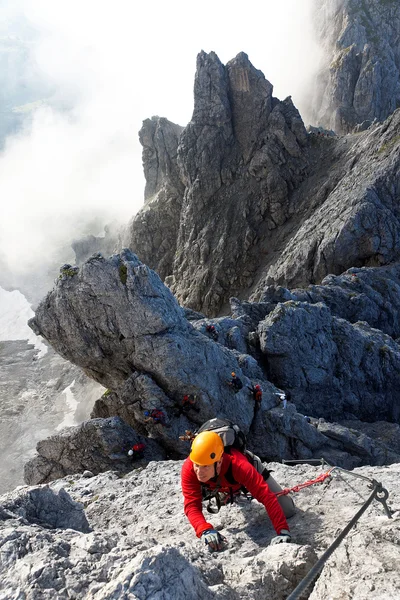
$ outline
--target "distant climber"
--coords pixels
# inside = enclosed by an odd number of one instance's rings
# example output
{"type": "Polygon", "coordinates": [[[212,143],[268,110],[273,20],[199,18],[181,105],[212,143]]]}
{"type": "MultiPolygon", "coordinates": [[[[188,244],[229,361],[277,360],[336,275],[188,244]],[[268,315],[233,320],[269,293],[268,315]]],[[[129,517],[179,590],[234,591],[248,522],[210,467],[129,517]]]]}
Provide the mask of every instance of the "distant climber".
{"type": "Polygon", "coordinates": [[[184,434],[178,437],[182,441],[193,441],[196,436],[197,435],[190,430],[185,430],[185,434],[184,434]]]}
{"type": "Polygon", "coordinates": [[[182,409],[185,413],[191,410],[191,409],[197,412],[201,411],[200,410],[198,406],[197,408],[196,401],[196,397],[191,394],[187,394],[183,396],[182,403],[182,409]]]}
{"type": "Polygon", "coordinates": [[[217,341],[218,339],[218,333],[214,325],[212,324],[208,324],[206,327],[206,331],[214,341],[217,341]]]}
{"type": "Polygon", "coordinates": [[[247,386],[248,388],[251,392],[256,403],[257,408],[261,404],[262,400],[262,389],[260,385],[256,384],[257,385],[247,386]]]}
{"type": "Polygon", "coordinates": [[[242,389],[243,388],[243,384],[239,377],[234,373],[236,372],[232,372],[231,375],[231,380],[227,382],[228,384],[234,391],[236,393],[242,389]]]}
{"type": "Polygon", "coordinates": [[[278,399],[278,406],[280,406],[281,405],[283,409],[286,409],[287,405],[287,399],[288,401],[287,395],[283,392],[277,392],[276,395],[278,399]]]}
{"type": "Polygon", "coordinates": [[[227,541],[205,518],[202,511],[203,490],[218,491],[219,496],[225,496],[225,502],[233,501],[233,497],[238,494],[243,486],[257,500],[264,506],[271,520],[277,534],[269,543],[273,544],[291,542],[291,537],[285,515],[275,495],[261,475],[241,452],[231,447],[230,453],[224,452],[224,445],[220,436],[212,431],[203,431],[196,436],[192,444],[190,455],[183,464],[181,475],[182,490],[184,498],[184,512],[195,530],[197,537],[201,538],[211,551],[218,551],[223,550],[227,541]]]}
{"type": "Polygon", "coordinates": [[[160,409],[154,409],[150,411],[144,411],[144,416],[147,418],[143,421],[146,423],[160,424],[165,427],[170,427],[167,423],[166,416],[164,412],[160,409]]]}
{"type": "Polygon", "coordinates": [[[145,444],[143,443],[140,443],[133,445],[131,449],[128,452],[128,456],[130,456],[132,460],[134,460],[143,459],[144,457],[145,444]]]}

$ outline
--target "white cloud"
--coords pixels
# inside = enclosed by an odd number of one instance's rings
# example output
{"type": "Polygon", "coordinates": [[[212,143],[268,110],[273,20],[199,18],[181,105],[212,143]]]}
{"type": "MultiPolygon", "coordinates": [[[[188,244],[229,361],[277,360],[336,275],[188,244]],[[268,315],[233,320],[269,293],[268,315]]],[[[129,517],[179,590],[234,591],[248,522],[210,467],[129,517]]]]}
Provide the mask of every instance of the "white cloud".
{"type": "Polygon", "coordinates": [[[53,244],[64,244],[80,233],[85,221],[95,214],[102,214],[106,220],[115,216],[126,220],[142,206],[144,184],[141,161],[141,150],[137,135],[143,119],[158,114],[184,126],[190,120],[193,104],[192,95],[196,56],[200,50],[215,51],[224,64],[242,50],[274,85],[274,94],[280,98],[291,95],[301,110],[304,85],[315,66],[317,52],[311,36],[310,0],[273,0],[238,2],[204,0],[201,4],[181,0],[144,2],[128,0],[22,0],[11,6],[11,1],[2,5],[1,17],[14,6],[41,32],[34,47],[35,58],[43,75],[55,85],[57,105],[74,105],[67,113],[55,108],[39,108],[24,131],[9,140],[0,161],[0,197],[2,201],[0,225],[0,254],[5,255],[10,268],[17,270],[27,266],[20,260],[21,246],[30,249],[24,260],[31,263],[51,254],[53,244]]]}

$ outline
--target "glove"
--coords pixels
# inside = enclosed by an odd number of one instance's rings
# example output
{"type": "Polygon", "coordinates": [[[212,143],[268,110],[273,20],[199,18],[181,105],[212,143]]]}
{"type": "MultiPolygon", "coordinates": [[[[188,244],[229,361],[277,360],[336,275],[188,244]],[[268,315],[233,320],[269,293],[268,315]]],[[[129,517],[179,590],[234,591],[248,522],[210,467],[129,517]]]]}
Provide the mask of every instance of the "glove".
{"type": "Polygon", "coordinates": [[[291,536],[288,530],[283,529],[278,536],[275,537],[271,539],[270,545],[275,545],[281,543],[287,543],[291,542],[291,536]]]}
{"type": "Polygon", "coordinates": [[[223,550],[223,547],[227,542],[226,538],[217,531],[213,529],[210,529],[203,532],[201,536],[205,543],[208,547],[211,552],[223,550]]]}

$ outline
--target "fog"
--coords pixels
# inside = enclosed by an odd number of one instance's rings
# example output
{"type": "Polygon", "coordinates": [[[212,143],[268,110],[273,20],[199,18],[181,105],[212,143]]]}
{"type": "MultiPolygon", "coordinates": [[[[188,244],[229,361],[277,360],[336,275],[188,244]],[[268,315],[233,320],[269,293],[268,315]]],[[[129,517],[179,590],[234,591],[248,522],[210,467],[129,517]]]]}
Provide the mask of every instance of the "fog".
{"type": "Polygon", "coordinates": [[[197,52],[214,50],[224,64],[241,51],[245,51],[256,68],[260,69],[274,86],[274,95],[281,99],[290,94],[305,118],[307,114],[307,95],[320,56],[313,39],[310,15],[312,0],[251,1],[246,3],[204,0],[201,4],[180,0],[134,3],[130,0],[99,1],[89,0],[14,0],[0,3],[1,33],[23,40],[29,31],[29,45],[25,48],[28,64],[35,66],[30,85],[43,88],[45,97],[27,107],[16,107],[23,122],[18,132],[7,137],[0,159],[0,261],[7,285],[16,285],[33,270],[48,269],[55,257],[62,256],[72,239],[88,232],[99,235],[103,224],[114,219],[125,222],[142,206],[144,185],[138,132],[144,119],[158,114],[184,126],[190,119],[193,106],[193,85],[197,52]]]}

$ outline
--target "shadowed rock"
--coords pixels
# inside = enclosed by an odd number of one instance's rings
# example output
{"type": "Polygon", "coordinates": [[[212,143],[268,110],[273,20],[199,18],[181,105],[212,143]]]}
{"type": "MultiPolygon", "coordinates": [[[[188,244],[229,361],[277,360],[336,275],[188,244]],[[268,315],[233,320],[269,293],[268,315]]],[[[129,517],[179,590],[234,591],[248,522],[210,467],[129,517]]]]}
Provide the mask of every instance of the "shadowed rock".
{"type": "Polygon", "coordinates": [[[400,385],[400,349],[398,344],[389,336],[363,322],[353,324],[333,316],[329,309],[323,304],[312,304],[290,301],[278,305],[259,325],[260,345],[263,352],[267,355],[271,379],[277,381],[292,393],[292,398],[299,410],[307,414],[335,420],[354,417],[371,422],[378,420],[398,422],[400,415],[399,389],[400,385]]]}
{"type": "Polygon", "coordinates": [[[25,464],[24,474],[25,482],[31,485],[50,481],[70,474],[81,473],[86,470],[95,474],[112,469],[123,473],[132,470],[132,461],[127,454],[129,449],[135,444],[142,442],[147,443],[144,455],[145,460],[160,460],[165,458],[165,453],[155,441],[144,439],[118,417],[114,417],[106,419],[95,419],[85,422],[78,426],[65,429],[60,433],[41,441],[37,445],[37,455],[25,464]]]}

